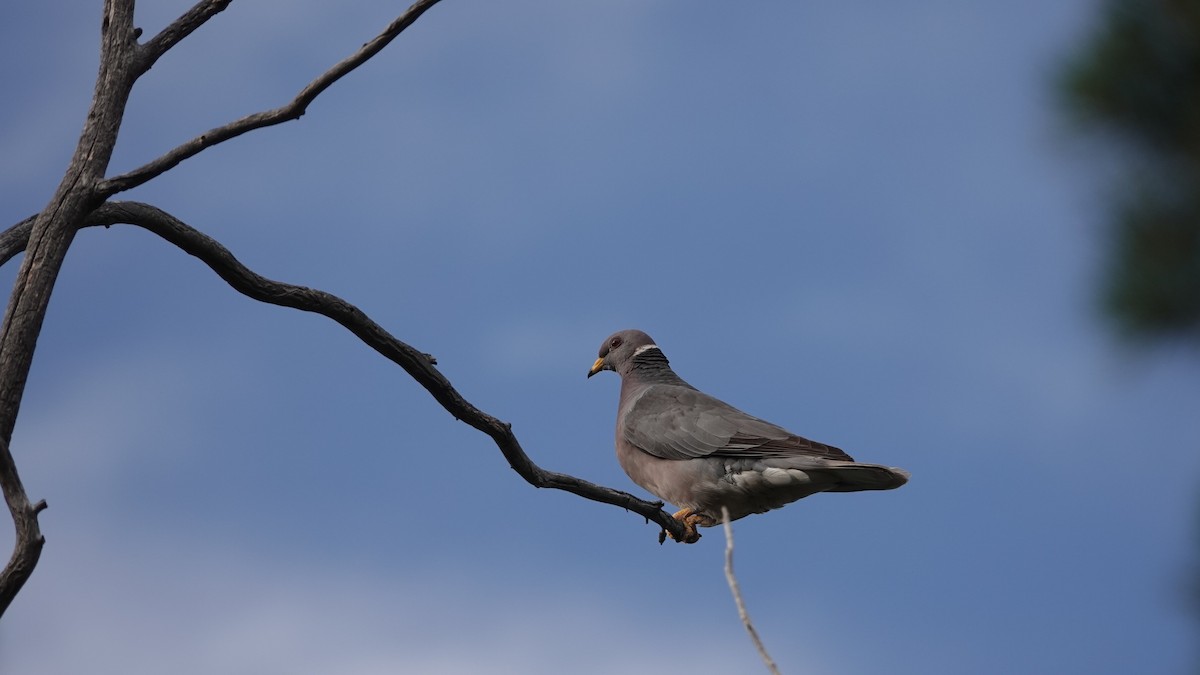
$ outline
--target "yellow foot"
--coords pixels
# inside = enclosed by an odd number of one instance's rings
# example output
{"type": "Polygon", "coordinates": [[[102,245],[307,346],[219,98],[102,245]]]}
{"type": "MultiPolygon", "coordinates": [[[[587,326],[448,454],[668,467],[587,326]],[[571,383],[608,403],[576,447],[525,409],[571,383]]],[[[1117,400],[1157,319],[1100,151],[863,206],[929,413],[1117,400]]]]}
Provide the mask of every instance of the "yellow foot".
{"type": "MultiPolygon", "coordinates": [[[[686,529],[683,538],[679,539],[682,543],[695,543],[702,537],[697,530],[697,525],[709,525],[710,518],[694,513],[691,509],[686,508],[674,513],[673,518],[682,523],[686,529]]],[[[670,536],[673,540],[676,536],[665,530],[660,535],[660,544],[665,540],[665,536],[670,536]]]]}

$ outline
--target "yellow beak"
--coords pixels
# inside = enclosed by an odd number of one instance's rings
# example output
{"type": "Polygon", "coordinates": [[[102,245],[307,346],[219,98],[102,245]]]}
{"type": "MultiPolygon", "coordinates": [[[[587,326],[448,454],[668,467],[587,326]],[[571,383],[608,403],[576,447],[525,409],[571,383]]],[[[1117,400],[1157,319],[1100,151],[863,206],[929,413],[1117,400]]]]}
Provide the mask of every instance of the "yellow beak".
{"type": "Polygon", "coordinates": [[[599,372],[603,369],[604,362],[604,358],[598,358],[594,363],[588,373],[587,377],[589,378],[599,372]]]}

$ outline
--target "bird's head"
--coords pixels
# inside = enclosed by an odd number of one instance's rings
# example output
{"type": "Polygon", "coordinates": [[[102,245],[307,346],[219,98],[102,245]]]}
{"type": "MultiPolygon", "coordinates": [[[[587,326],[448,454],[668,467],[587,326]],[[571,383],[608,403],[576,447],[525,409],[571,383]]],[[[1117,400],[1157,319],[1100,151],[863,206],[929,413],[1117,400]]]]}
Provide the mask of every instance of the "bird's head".
{"type": "Polygon", "coordinates": [[[649,349],[658,347],[649,335],[639,330],[627,329],[613,334],[604,340],[599,350],[598,357],[588,373],[588,378],[604,370],[612,370],[624,375],[635,356],[649,349]]]}

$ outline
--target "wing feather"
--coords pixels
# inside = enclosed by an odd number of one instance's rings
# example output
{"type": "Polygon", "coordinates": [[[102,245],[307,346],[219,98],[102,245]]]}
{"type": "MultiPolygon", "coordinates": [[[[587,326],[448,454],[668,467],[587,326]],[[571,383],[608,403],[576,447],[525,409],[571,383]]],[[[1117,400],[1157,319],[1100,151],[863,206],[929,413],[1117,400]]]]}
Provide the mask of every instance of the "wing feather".
{"type": "Polygon", "coordinates": [[[654,385],[638,397],[626,414],[623,432],[626,441],[649,454],[665,459],[680,460],[708,457],[727,457],[739,459],[758,459],[808,457],[842,461],[853,461],[850,456],[838,448],[801,437],[773,424],[747,414],[721,401],[690,387],[675,385],[654,385]]]}

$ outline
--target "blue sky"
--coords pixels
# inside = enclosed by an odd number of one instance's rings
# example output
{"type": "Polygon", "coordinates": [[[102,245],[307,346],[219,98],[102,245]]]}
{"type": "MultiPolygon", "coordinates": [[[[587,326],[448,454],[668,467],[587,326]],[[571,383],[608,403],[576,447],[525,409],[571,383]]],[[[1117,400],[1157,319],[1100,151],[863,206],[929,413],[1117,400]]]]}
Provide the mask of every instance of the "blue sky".
{"type": "MultiPolygon", "coordinates": [[[[432,354],[467,399],[508,422],[539,465],[640,494],[612,456],[617,378],[583,378],[603,337],[627,326],[651,332],[686,380],[744,409],[869,461],[908,468],[913,481],[896,492],[824,495],[737,523],[739,580],[766,644],[786,673],[1176,673],[1195,669],[1195,623],[1182,594],[1197,553],[1200,365],[1183,349],[1136,354],[1112,340],[1094,311],[1106,163],[1072,138],[1053,106],[1052,74],[1094,20],[1097,2],[766,2],[737,6],[684,2],[445,1],[372,62],[332,88],[300,120],[215,147],[125,197],[151,202],[215,237],[260,274],[341,294],[403,340],[432,354]]],[[[0,626],[0,669],[7,673],[469,673],[754,672],[761,667],[739,623],[722,574],[723,536],[714,529],[697,546],[656,545],[654,528],[617,509],[525,485],[486,437],[451,419],[411,379],[326,319],[249,302],[188,256],[134,227],[82,231],[69,255],[43,332],[13,447],[31,497],[47,499],[43,562],[0,626]]],[[[111,171],[118,174],[234,117],[284,103],[310,79],[372,36],[403,8],[401,3],[241,1],[160,61],[135,89],[111,171]]],[[[7,105],[0,107],[0,222],[14,223],[45,205],[69,158],[92,91],[100,9],[65,11],[54,3],[15,3],[0,20],[7,105]]],[[[152,34],[189,5],[167,1],[140,6],[138,24],[152,34]]]]}

